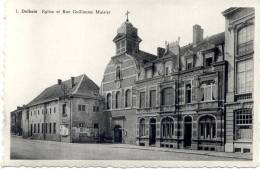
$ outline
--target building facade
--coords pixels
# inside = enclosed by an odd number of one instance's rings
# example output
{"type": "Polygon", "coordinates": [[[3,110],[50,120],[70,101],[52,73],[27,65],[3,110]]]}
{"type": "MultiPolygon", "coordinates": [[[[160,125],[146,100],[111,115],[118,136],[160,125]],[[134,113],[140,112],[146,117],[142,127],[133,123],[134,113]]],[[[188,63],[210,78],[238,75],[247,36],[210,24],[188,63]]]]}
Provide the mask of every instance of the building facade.
{"type": "Polygon", "coordinates": [[[107,66],[104,73],[103,78],[101,85],[101,93],[105,99],[105,113],[109,116],[110,130],[111,141],[115,143],[122,143],[135,144],[136,136],[136,95],[135,82],[139,73],[139,63],[146,59],[148,61],[156,57],[153,55],[140,50],[139,48],[139,44],[141,40],[138,36],[137,29],[127,20],[118,28],[116,37],[113,40],[115,44],[116,48],[116,54],[112,57],[107,66]]]}
{"type": "Polygon", "coordinates": [[[225,150],[228,152],[252,152],[253,130],[253,88],[254,54],[254,40],[255,12],[254,8],[229,8],[222,13],[225,17],[226,24],[225,31],[225,39],[226,43],[225,47],[226,55],[226,59],[228,63],[228,83],[226,105],[226,141],[225,150]]]}
{"type": "Polygon", "coordinates": [[[65,142],[100,142],[105,137],[106,129],[106,120],[103,114],[102,99],[99,94],[99,87],[85,75],[81,75],[62,82],[59,78],[58,83],[45,89],[44,91],[24,107],[22,119],[24,132],[23,133],[23,137],[30,137],[36,139],[49,140],[65,142]]]}
{"type": "Polygon", "coordinates": [[[10,119],[11,134],[16,135],[17,135],[21,136],[23,132],[22,125],[22,107],[17,107],[17,109],[11,112],[11,119],[10,117],[11,121],[10,119]]]}
{"type": "Polygon", "coordinates": [[[203,29],[198,25],[193,25],[193,42],[187,46],[180,47],[178,41],[166,44],[166,48],[158,48],[158,57],[154,60],[150,62],[146,62],[141,68],[141,73],[136,82],[137,98],[137,145],[176,148],[185,148],[216,151],[224,151],[224,116],[225,78],[226,63],[224,59],[224,33],[220,33],[203,39],[203,29]]]}

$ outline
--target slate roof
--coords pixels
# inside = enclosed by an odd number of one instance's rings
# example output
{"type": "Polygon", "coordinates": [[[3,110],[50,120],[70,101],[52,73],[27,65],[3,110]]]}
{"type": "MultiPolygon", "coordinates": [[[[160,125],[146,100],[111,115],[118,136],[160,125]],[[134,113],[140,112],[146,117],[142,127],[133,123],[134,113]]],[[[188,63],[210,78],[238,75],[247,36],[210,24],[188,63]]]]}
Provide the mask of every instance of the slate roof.
{"type": "Polygon", "coordinates": [[[153,61],[153,60],[157,59],[157,56],[154,55],[143,51],[141,50],[139,50],[137,54],[134,54],[135,57],[137,61],[143,61],[144,63],[153,61]]]}
{"type": "MultiPolygon", "coordinates": [[[[77,76],[74,81],[75,82],[75,86],[73,88],[71,85],[71,79],[62,82],[62,83],[65,87],[66,94],[70,94],[81,95],[89,96],[90,92],[88,91],[98,91],[99,89],[99,87],[90,79],[84,74],[83,75],[77,76]]],[[[44,90],[35,98],[28,104],[26,105],[29,106],[30,106],[41,103],[64,96],[64,91],[61,87],[61,85],[56,84],[49,87],[44,90]]]]}
{"type": "Polygon", "coordinates": [[[189,44],[185,46],[181,47],[180,51],[180,55],[186,54],[185,53],[189,50],[190,50],[194,52],[197,52],[206,48],[207,48],[208,44],[216,45],[216,46],[221,44],[225,42],[225,33],[223,32],[216,34],[209,37],[202,39],[204,40],[199,43],[199,45],[198,43],[196,47],[193,47],[193,44],[189,44]]]}

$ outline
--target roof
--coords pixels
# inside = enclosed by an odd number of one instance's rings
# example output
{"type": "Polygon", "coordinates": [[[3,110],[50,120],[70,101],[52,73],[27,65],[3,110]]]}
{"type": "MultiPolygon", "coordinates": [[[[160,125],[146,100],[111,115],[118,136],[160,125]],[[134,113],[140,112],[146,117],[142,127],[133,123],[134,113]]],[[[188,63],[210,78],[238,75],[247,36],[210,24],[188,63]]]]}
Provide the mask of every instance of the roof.
{"type": "Polygon", "coordinates": [[[49,87],[44,90],[35,98],[28,104],[26,105],[29,106],[30,106],[52,100],[52,99],[56,99],[60,97],[64,96],[64,94],[69,95],[82,95],[89,96],[90,92],[88,91],[95,91],[99,90],[99,87],[90,79],[84,74],[76,77],[75,76],[74,82],[75,84],[72,88],[71,81],[72,83],[71,79],[62,82],[62,85],[56,84],[49,87]]]}
{"type": "Polygon", "coordinates": [[[195,46],[194,47],[192,43],[184,46],[182,47],[181,47],[180,51],[180,55],[186,54],[185,53],[189,50],[195,52],[205,49],[209,44],[216,45],[216,46],[224,43],[225,41],[225,33],[223,32],[216,34],[209,37],[202,39],[204,40],[200,42],[200,43],[195,46]]]}
{"type": "Polygon", "coordinates": [[[231,7],[227,9],[222,12],[223,16],[225,16],[233,12],[238,9],[240,8],[235,7],[231,7]]]}
{"type": "Polygon", "coordinates": [[[157,56],[154,55],[143,51],[141,50],[139,50],[138,53],[134,54],[135,57],[137,61],[149,62],[154,60],[157,59],[157,56]]]}

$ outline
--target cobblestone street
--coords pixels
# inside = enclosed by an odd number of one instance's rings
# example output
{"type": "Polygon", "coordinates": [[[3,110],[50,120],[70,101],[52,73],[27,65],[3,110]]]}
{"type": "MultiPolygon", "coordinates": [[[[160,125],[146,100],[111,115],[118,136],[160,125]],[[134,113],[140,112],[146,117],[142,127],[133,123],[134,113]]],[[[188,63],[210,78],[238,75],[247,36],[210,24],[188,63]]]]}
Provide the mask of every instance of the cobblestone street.
{"type": "Polygon", "coordinates": [[[11,137],[11,159],[30,159],[53,160],[183,160],[216,160],[220,161],[237,160],[237,161],[251,159],[251,154],[244,155],[240,154],[229,153],[211,152],[188,150],[181,150],[151,147],[141,147],[132,145],[118,144],[86,144],[66,143],[49,141],[35,140],[23,139],[19,137],[11,137]]]}

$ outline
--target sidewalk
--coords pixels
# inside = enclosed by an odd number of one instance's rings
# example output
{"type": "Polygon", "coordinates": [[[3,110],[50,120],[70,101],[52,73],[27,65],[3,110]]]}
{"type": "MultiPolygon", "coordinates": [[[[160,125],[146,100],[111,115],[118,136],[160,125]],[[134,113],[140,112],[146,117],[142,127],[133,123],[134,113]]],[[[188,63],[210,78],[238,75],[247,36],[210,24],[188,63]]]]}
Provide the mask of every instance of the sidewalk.
{"type": "Polygon", "coordinates": [[[167,148],[157,147],[150,147],[140,146],[125,144],[113,144],[112,147],[115,148],[135,149],[143,150],[158,151],[169,152],[182,153],[191,154],[204,155],[216,157],[217,157],[235,158],[239,160],[240,159],[252,160],[252,153],[229,153],[225,152],[207,151],[198,150],[182,149],[167,148]]]}

